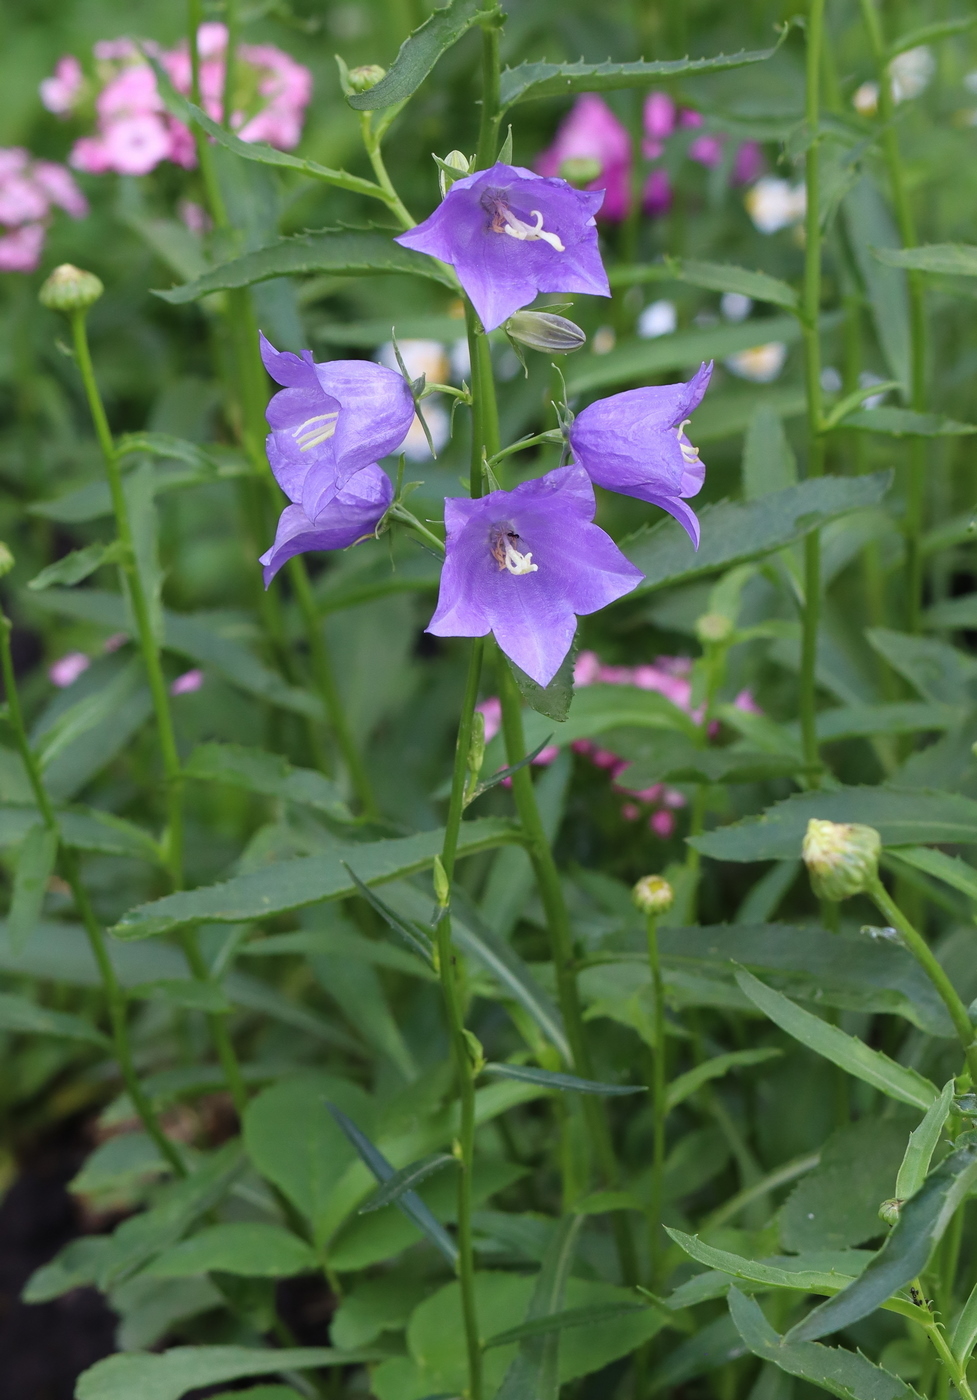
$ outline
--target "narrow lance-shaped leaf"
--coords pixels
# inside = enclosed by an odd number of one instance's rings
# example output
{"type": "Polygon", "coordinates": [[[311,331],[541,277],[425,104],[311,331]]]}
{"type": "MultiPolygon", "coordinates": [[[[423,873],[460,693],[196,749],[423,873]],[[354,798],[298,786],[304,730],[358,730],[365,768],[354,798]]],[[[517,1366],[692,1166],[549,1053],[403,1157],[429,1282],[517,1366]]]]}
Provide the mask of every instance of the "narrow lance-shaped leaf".
{"type": "Polygon", "coordinates": [[[398,1202],[402,1196],[433,1174],[448,1165],[457,1165],[457,1160],[451,1153],[435,1153],[409,1164],[393,1174],[377,1193],[368,1200],[359,1210],[359,1215],[370,1213],[390,1204],[398,1202]]]}
{"type": "Polygon", "coordinates": [[[385,1353],[367,1350],[344,1352],[329,1348],[257,1348],[216,1346],[177,1346],[159,1355],[143,1352],[116,1354],[96,1363],[81,1375],[75,1394],[78,1400],[150,1400],[181,1400],[187,1392],[242,1378],[362,1363],[382,1359],[385,1353]]]}
{"type": "Polygon", "coordinates": [[[810,1341],[851,1325],[885,1303],[898,1290],[911,1283],[926,1267],[933,1251],[961,1203],[965,1200],[977,1179],[977,1142],[958,1148],[934,1169],[921,1188],[902,1207],[899,1219],[881,1249],[859,1278],[841,1293],[816,1308],[787,1334],[788,1340],[810,1341]]]}
{"type": "Polygon", "coordinates": [[[7,927],[11,947],[15,953],[21,953],[27,945],[39,919],[48,882],[53,872],[58,848],[58,831],[38,822],[29,829],[19,851],[7,927]]]}
{"type": "Polygon", "coordinates": [[[570,1091],[603,1096],[618,1096],[646,1092],[646,1085],[614,1085],[581,1078],[572,1075],[549,1071],[532,1066],[487,1063],[481,1072],[493,1077],[512,1079],[556,1090],[570,1091]]]}
{"type": "Polygon", "coordinates": [[[977,246],[947,243],[927,245],[909,249],[873,247],[872,252],[877,260],[889,266],[953,276],[977,276],[977,246]]]}
{"type": "Polygon", "coordinates": [[[792,311],[797,309],[799,301],[797,290],[787,283],[768,274],[731,265],[672,258],[668,264],[677,279],[699,287],[722,292],[730,292],[745,295],[752,299],[778,305],[792,311]]]}
{"type": "Polygon", "coordinates": [[[951,1078],[945,1086],[939,1098],[930,1106],[918,1127],[911,1133],[904,1157],[896,1179],[895,1198],[903,1201],[914,1195],[924,1184],[934,1152],[939,1141],[944,1125],[953,1105],[955,1083],[951,1078]]]}
{"type": "Polygon", "coordinates": [[[107,544],[95,543],[72,552],[40,571],[27,585],[31,591],[41,591],[53,585],[71,586],[84,580],[104,564],[119,562],[120,547],[117,541],[107,544]]]}
{"type": "Polygon", "coordinates": [[[27,998],[0,992],[0,1031],[85,1041],[107,1049],[110,1043],[107,1038],[84,1018],[68,1013],[51,1010],[27,998]]]}
{"type": "Polygon", "coordinates": [[[671,1111],[710,1080],[721,1077],[733,1069],[762,1063],[773,1058],[779,1058],[782,1052],[773,1047],[725,1053],[707,1060],[678,1076],[668,1084],[666,1100],[667,1110],[671,1111]]]}
{"type": "Polygon", "coordinates": [[[633,1303],[611,1302],[564,1310],[531,1320],[492,1336],[483,1344],[486,1350],[530,1338],[538,1337],[580,1326],[590,1326],[632,1313],[647,1310],[649,1303],[637,1300],[633,1303]]]}
{"type": "Polygon", "coordinates": [[[951,1351],[960,1364],[966,1363],[977,1343],[977,1284],[975,1284],[954,1327],[950,1340],[951,1351]]]}
{"type": "Polygon", "coordinates": [[[441,55],[457,42],[478,19],[484,0],[452,0],[449,4],[434,11],[403,43],[392,66],[381,81],[365,92],[351,94],[346,98],[350,106],[359,111],[370,111],[386,108],[411,96],[431,72],[441,55]]]}
{"type": "Polygon", "coordinates": [[[977,432],[977,425],[955,421],[934,413],[917,412],[906,409],[882,406],[874,409],[858,409],[831,425],[839,430],[854,429],[896,437],[909,436],[939,437],[946,436],[966,436],[977,432]]]}
{"type": "MultiPolygon", "coordinates": [[[[548,1330],[544,1335],[533,1332],[521,1336],[519,1352],[510,1365],[499,1389],[497,1400],[558,1400],[560,1330],[548,1330]]],[[[543,1257],[542,1264],[525,1319],[528,1324],[550,1318],[561,1310],[583,1217],[565,1217],[558,1227],[543,1257]]]]}
{"type": "Polygon", "coordinates": [[[977,23],[977,15],[964,16],[935,22],[920,26],[903,34],[889,45],[887,56],[890,61],[899,54],[920,46],[932,43],[964,33],[977,23]]]}
{"type": "Polygon", "coordinates": [[[430,966],[434,967],[433,941],[429,933],[417,922],[403,919],[378,895],[359,879],[357,875],[346,865],[347,870],[357,891],[374,909],[391,929],[401,937],[408,947],[430,966]]]}

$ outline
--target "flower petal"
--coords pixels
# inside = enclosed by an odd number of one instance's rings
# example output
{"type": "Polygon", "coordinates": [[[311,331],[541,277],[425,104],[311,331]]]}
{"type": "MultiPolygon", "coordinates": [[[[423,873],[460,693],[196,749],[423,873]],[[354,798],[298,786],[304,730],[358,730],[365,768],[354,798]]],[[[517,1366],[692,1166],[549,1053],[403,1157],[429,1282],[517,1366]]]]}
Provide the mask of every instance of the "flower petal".
{"type": "Polygon", "coordinates": [[[378,464],[371,464],[354,475],[344,488],[336,493],[326,509],[313,520],[297,503],[286,507],[280,518],[273,546],[259,559],[264,566],[264,581],[266,588],[286,561],[302,552],[347,548],[365,535],[372,533],[388,508],[393,497],[393,485],[378,464]]]}

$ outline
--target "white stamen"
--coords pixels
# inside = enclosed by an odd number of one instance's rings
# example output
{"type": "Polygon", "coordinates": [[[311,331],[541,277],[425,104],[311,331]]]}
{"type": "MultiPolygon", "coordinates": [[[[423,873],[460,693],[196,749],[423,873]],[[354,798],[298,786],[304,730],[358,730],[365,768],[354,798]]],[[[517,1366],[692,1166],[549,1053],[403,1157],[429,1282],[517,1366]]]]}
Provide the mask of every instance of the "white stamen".
{"type": "Polygon", "coordinates": [[[682,442],[682,437],[686,426],[691,423],[691,419],[685,419],[677,428],[680,450],[684,461],[690,465],[699,460],[699,450],[689,442],[682,442]]]}
{"type": "Polygon", "coordinates": [[[293,437],[302,452],[309,450],[332,437],[336,430],[338,411],[315,416],[310,418],[293,430],[293,437]]]}
{"type": "Polygon", "coordinates": [[[493,557],[497,560],[500,571],[505,570],[516,577],[538,571],[538,565],[532,563],[532,552],[521,553],[515,546],[514,542],[519,540],[519,536],[514,532],[511,527],[497,527],[492,536],[491,549],[493,557]]]}
{"type": "Polygon", "coordinates": [[[565,252],[565,247],[558,235],[543,229],[543,214],[537,210],[530,211],[536,221],[535,226],[531,226],[513,214],[509,209],[503,216],[503,227],[501,231],[520,241],[531,241],[544,240],[559,253],[565,252]]]}

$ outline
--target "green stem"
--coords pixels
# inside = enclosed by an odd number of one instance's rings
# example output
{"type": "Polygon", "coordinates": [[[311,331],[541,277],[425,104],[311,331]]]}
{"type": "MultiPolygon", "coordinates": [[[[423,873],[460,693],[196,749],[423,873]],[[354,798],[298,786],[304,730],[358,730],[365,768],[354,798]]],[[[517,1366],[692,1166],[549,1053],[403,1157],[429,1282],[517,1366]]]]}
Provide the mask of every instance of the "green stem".
{"type": "MultiPolygon", "coordinates": [[[[807,27],[806,73],[806,117],[809,145],[806,155],[806,234],[802,313],[808,434],[807,477],[821,476],[824,468],[823,455],[820,346],[818,325],[821,291],[821,236],[819,219],[820,157],[818,130],[820,121],[819,90],[823,36],[824,0],[810,0],[807,27]]],[[[813,530],[804,541],[805,587],[800,676],[800,720],[805,761],[812,786],[818,786],[820,764],[816,726],[816,668],[821,586],[820,573],[820,536],[813,530]]]]}
{"type": "Polygon", "coordinates": [[[485,6],[481,22],[482,32],[482,95],[480,124],[476,160],[476,169],[487,169],[495,163],[499,144],[499,127],[501,118],[500,101],[500,25],[502,17],[496,0],[489,0],[489,4],[485,6]]]}
{"type": "Polygon", "coordinates": [[[563,441],[563,436],[561,432],[551,429],[522,439],[498,452],[488,460],[488,466],[494,468],[497,464],[511,456],[529,448],[543,444],[551,444],[563,441]]]}
{"type": "Polygon", "coordinates": [[[945,1005],[964,1050],[972,1080],[977,1085],[977,1041],[967,1010],[949,978],[927,943],[890,896],[876,875],[867,886],[866,891],[876,904],[882,914],[900,934],[905,944],[927,974],[945,1005]]]}
{"type": "Polygon", "coordinates": [[[224,19],[227,30],[227,44],[225,54],[225,71],[222,103],[221,124],[230,130],[236,81],[237,48],[239,40],[239,13],[237,0],[224,0],[224,19]]]}
{"type": "MultiPolygon", "coordinates": [[[[247,1105],[248,1095],[244,1079],[223,1013],[208,1013],[208,1023],[221,1066],[237,1113],[242,1116],[247,1105]]],[[[181,932],[180,941],[189,966],[196,981],[210,985],[213,981],[194,931],[188,928],[181,932]]]]}
{"type": "Polygon", "coordinates": [[[491,359],[491,347],[487,336],[482,330],[474,309],[466,297],[465,306],[466,326],[470,355],[472,382],[472,439],[470,473],[470,495],[478,499],[483,493],[483,460],[494,458],[500,449],[499,421],[491,359]]]}
{"type": "Polygon", "coordinates": [[[653,1290],[657,1286],[661,1265],[661,1233],[664,1186],[666,1108],[666,1050],[664,985],[662,976],[657,934],[657,918],[649,913],[646,922],[647,946],[651,971],[654,1014],[652,1073],[650,1087],[652,1098],[653,1126],[653,1152],[651,1186],[648,1217],[649,1237],[650,1285],[653,1290]]]}
{"type": "MultiPolygon", "coordinates": [[[[216,228],[223,229],[228,226],[228,218],[213,159],[213,150],[206,135],[200,128],[195,126],[193,132],[198,161],[210,214],[216,228]]],[[[197,106],[201,106],[200,65],[198,43],[198,32],[203,20],[201,0],[188,0],[188,41],[191,64],[191,100],[197,106]]]]}
{"type": "Polygon", "coordinates": [[[100,975],[111,1024],[114,1050],[128,1094],[147,1133],[180,1178],[187,1175],[186,1166],[175,1146],[165,1135],[149,1099],[142,1088],[135,1067],[129,1038],[126,995],[117,978],[108,954],[104,933],[94,913],[81,880],[75,852],[62,843],[57,816],[44,784],[39,766],[29,742],[20,703],[10,644],[11,622],[0,612],[0,658],[10,724],[41,815],[46,827],[58,835],[62,866],[84,926],[100,975]]]}
{"type": "MultiPolygon", "coordinates": [[[[966,1363],[958,1362],[945,1338],[941,1326],[925,1303],[920,1309],[921,1314],[920,1323],[957,1389],[962,1400],[975,1400],[974,1394],[967,1380],[966,1373],[966,1363]]],[[[919,1281],[916,1279],[915,1287],[919,1292],[919,1281]]]]}
{"type": "Polygon", "coordinates": [[[436,553],[443,556],[445,548],[444,541],[427,528],[412,512],[401,504],[395,503],[388,511],[389,516],[404,523],[422,542],[436,553]]]}
{"type": "Polygon", "coordinates": [[[416,222],[403,204],[388,174],[382,154],[380,139],[374,131],[372,121],[372,113],[365,112],[360,115],[361,132],[364,145],[374,173],[383,193],[384,202],[405,229],[413,228],[416,222]]]}

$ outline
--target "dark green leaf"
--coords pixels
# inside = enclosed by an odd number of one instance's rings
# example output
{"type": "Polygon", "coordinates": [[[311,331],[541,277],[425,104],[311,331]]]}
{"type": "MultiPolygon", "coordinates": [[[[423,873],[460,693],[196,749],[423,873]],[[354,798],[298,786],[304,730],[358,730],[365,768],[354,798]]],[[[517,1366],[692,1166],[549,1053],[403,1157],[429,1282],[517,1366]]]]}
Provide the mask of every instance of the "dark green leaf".
{"type": "Polygon", "coordinates": [[[925,847],[905,847],[889,853],[889,858],[906,864],[944,882],[977,903],[977,871],[958,857],[952,857],[942,851],[925,847]]]}
{"type": "Polygon", "coordinates": [[[138,1352],[117,1354],[98,1362],[81,1376],[75,1393],[78,1400],[160,1400],[180,1400],[188,1391],[246,1377],[355,1364],[380,1359],[384,1353],[364,1351],[345,1353],[330,1348],[250,1348],[238,1346],[174,1347],[160,1354],[138,1352]]]}
{"type": "Polygon", "coordinates": [[[250,1277],[288,1277],[318,1269],[319,1263],[313,1250],[302,1240],[281,1226],[268,1222],[254,1221],[223,1223],[206,1227],[189,1238],[163,1251],[150,1265],[147,1272],[154,1277],[177,1278],[217,1271],[250,1277]]]}
{"type": "Polygon", "coordinates": [[[977,425],[958,422],[934,413],[921,413],[899,408],[882,406],[874,409],[860,409],[847,415],[836,426],[842,430],[856,429],[898,437],[907,436],[962,436],[977,433],[977,425]]]}
{"type": "Polygon", "coordinates": [[[27,998],[0,992],[0,1030],[8,1033],[58,1037],[89,1042],[106,1049],[109,1045],[108,1039],[84,1018],[67,1013],[51,1010],[27,998]]]}
{"type": "Polygon", "coordinates": [[[804,766],[801,755],[777,754],[749,749],[741,745],[702,748],[686,736],[667,731],[642,731],[623,729],[610,731],[607,744],[620,758],[629,760],[628,767],[619,776],[619,784],[633,790],[642,790],[661,782],[730,783],[759,781],[792,775],[804,766]]]}
{"type": "Polygon", "coordinates": [[[359,1208],[359,1215],[370,1213],[397,1201],[405,1192],[409,1191],[446,1165],[457,1164],[458,1159],[449,1153],[433,1153],[393,1173],[378,1192],[359,1208]]]}
{"type": "Polygon", "coordinates": [[[726,1075],[730,1070],[752,1066],[780,1056],[782,1052],[774,1047],[768,1047],[724,1053],[706,1060],[672,1079],[667,1088],[666,1101],[667,1111],[671,1111],[709,1081],[726,1075]]]}
{"type": "Polygon", "coordinates": [[[200,780],[224,783],[258,793],[309,806],[341,821],[351,821],[351,815],[335,784],[316,770],[291,767],[281,756],[258,749],[225,743],[206,743],[197,746],[187,761],[184,771],[187,776],[200,780]]]}
{"type": "Polygon", "coordinates": [[[53,872],[58,850],[58,831],[38,822],[28,829],[18,854],[10,908],[7,921],[7,930],[11,948],[17,956],[25,949],[39,920],[48,882],[53,872]]]}
{"type": "Polygon", "coordinates": [[[239,952],[240,956],[285,956],[297,953],[311,956],[322,955],[369,963],[428,981],[439,980],[429,962],[379,939],[367,937],[346,927],[336,928],[310,929],[256,939],[244,945],[239,952]]]}
{"type": "Polygon", "coordinates": [[[768,1287],[794,1290],[804,1293],[835,1294],[852,1282],[855,1275],[802,1266],[802,1255],[795,1267],[788,1267],[788,1260],[782,1259],[777,1262],[754,1261],[728,1251],[712,1247],[699,1238],[666,1226],[667,1235],[689,1256],[707,1267],[721,1272],[727,1276],[764,1285],[768,1287]]]}
{"type": "Polygon", "coordinates": [[[787,1340],[811,1341],[848,1326],[882,1306],[896,1292],[912,1282],[925,1268],[933,1251],[957,1210],[977,1180],[977,1145],[969,1144],[954,1151],[938,1165],[915,1195],[903,1204],[899,1219],[879,1252],[860,1277],[835,1298],[816,1308],[787,1334],[787,1340]]]}
{"type": "Polygon", "coordinates": [[[972,628],[977,626],[977,593],[969,593],[958,597],[944,600],[927,609],[923,619],[925,626],[942,629],[953,629],[972,628]]]}
{"type": "Polygon", "coordinates": [[[910,249],[902,249],[882,246],[872,249],[874,256],[881,262],[891,267],[912,269],[921,271],[954,276],[977,276],[977,246],[960,244],[932,244],[910,249]]]}
{"type": "Polygon", "coordinates": [[[732,265],[701,262],[685,259],[672,259],[669,264],[678,280],[700,287],[721,292],[731,292],[744,295],[754,300],[775,304],[792,311],[797,309],[799,301],[798,292],[787,283],[762,272],[752,271],[732,265]]]}
{"type": "Polygon", "coordinates": [[[819,711],[817,718],[817,733],[820,741],[827,742],[845,738],[944,730],[953,727],[963,716],[963,711],[954,704],[907,702],[893,702],[879,705],[854,705],[819,711]]]}
{"type": "Polygon", "coordinates": [[[756,500],[774,492],[784,490],[797,485],[797,469],[796,460],[784,430],[782,417],[771,407],[761,401],[750,420],[743,451],[743,494],[747,501],[756,500]]]}
{"type": "Polygon", "coordinates": [[[910,336],[908,291],[905,273],[892,266],[882,266],[875,255],[882,248],[898,248],[901,240],[888,206],[869,176],[864,174],[844,198],[842,205],[848,237],[867,294],[877,336],[891,377],[903,385],[903,395],[907,396],[910,379],[910,336]]]}
{"type": "Polygon", "coordinates": [[[526,63],[503,72],[501,84],[501,105],[504,111],[517,102],[547,97],[562,97],[580,93],[614,90],[633,87],[645,88],[668,79],[737,68],[766,60],[776,52],[775,47],[765,50],[715,56],[710,58],[669,60],[648,62],[586,64],[582,62],[557,64],[544,62],[526,63]]]}
{"type": "Polygon", "coordinates": [[[486,1349],[503,1343],[499,1339],[520,1342],[519,1352],[510,1365],[497,1393],[499,1400],[558,1400],[560,1385],[560,1328],[552,1326],[553,1320],[562,1308],[582,1220],[565,1217],[558,1226],[544,1254],[540,1270],[523,1325],[498,1334],[486,1344],[486,1349]],[[544,1325],[542,1333],[532,1329],[544,1325]]]}
{"type": "Polygon", "coordinates": [[[402,247],[393,241],[396,230],[375,229],[336,229],[278,239],[264,247],[222,264],[193,281],[169,290],[159,290],[154,293],[172,304],[186,304],[213,292],[250,286],[276,277],[318,273],[338,275],[412,274],[454,288],[455,284],[450,273],[435,259],[402,247]]]}
{"type": "Polygon", "coordinates": [[[547,686],[541,686],[513,663],[507,660],[505,664],[509,665],[523,699],[534,710],[550,719],[561,723],[567,720],[574,695],[574,664],[576,653],[575,643],[570,648],[559,669],[547,686]]]}
{"type": "Polygon", "coordinates": [[[507,1344],[527,1338],[539,1337],[578,1326],[599,1324],[604,1321],[633,1312],[646,1310],[649,1304],[639,1301],[632,1303],[618,1303],[596,1304],[586,1307],[570,1309],[540,1317],[526,1322],[488,1339],[484,1344],[486,1349],[507,1344]]]}
{"type": "Polygon", "coordinates": [[[213,1014],[225,1013],[232,1009],[231,1003],[218,984],[210,981],[182,979],[158,979],[133,985],[128,991],[134,999],[160,1000],[169,1005],[190,1010],[198,1010],[213,1014]]]}
{"type": "Polygon", "coordinates": [[[352,93],[346,98],[350,106],[359,111],[371,111],[386,108],[411,96],[431,72],[441,55],[456,43],[478,19],[483,0],[450,0],[449,4],[434,11],[403,43],[392,66],[382,80],[364,93],[352,93]]]}
{"type": "Polygon", "coordinates": [[[864,633],[874,649],[925,698],[943,704],[969,708],[973,704],[977,687],[977,659],[942,641],[893,631],[883,628],[870,628],[864,633]]]}
{"type": "Polygon", "coordinates": [[[356,891],[372,906],[390,928],[401,937],[408,947],[429,967],[434,967],[433,940],[429,927],[419,920],[408,921],[400,917],[381,897],[371,890],[347,865],[346,868],[349,873],[356,891]]]}
{"type": "Polygon", "coordinates": [[[646,1092],[646,1085],[615,1085],[584,1079],[568,1074],[553,1072],[531,1066],[488,1063],[483,1068],[482,1072],[490,1076],[509,1079],[537,1085],[549,1089],[571,1091],[602,1096],[618,1096],[646,1092]]]}
{"type": "Polygon", "coordinates": [[[51,586],[60,584],[70,586],[82,581],[104,564],[117,562],[121,554],[117,542],[107,544],[95,543],[70,553],[42,570],[26,585],[33,591],[41,591],[51,586]]]}

